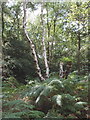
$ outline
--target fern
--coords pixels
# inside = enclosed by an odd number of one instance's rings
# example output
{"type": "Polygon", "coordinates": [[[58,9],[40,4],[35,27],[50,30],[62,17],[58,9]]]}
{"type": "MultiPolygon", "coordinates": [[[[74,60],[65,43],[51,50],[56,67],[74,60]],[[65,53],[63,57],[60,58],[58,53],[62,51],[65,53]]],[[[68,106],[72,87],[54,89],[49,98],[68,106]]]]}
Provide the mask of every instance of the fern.
{"type": "Polygon", "coordinates": [[[60,80],[55,78],[51,78],[46,80],[41,83],[37,82],[32,83],[32,84],[20,86],[19,88],[15,88],[15,90],[9,86],[8,88],[7,85],[5,89],[3,86],[4,97],[3,95],[3,118],[39,118],[37,119],[42,118],[46,116],[46,118],[51,117],[55,117],[53,118],[59,117],[63,118],[63,116],[69,116],[70,114],[79,113],[79,115],[81,114],[80,112],[82,109],[85,110],[87,106],[87,103],[81,100],[86,101],[87,95],[86,93],[88,84],[87,83],[87,82],[82,81],[80,77],[78,81],[77,79],[79,78],[75,78],[75,76],[72,78],[69,77],[66,81],[65,79],[60,80]],[[47,108],[47,110],[45,111],[43,109],[45,108],[46,110],[45,105],[47,108]],[[43,112],[39,111],[36,110],[42,110],[43,112]],[[18,93],[19,97],[17,97],[17,93],[18,93]],[[45,113],[46,114],[42,113],[45,112],[45,113]],[[85,97],[86,95],[86,99],[85,97]],[[27,98],[27,102],[26,100],[27,98]],[[57,111],[54,111],[55,110],[57,111]]]}
{"type": "Polygon", "coordinates": [[[87,105],[88,103],[87,102],[83,102],[79,101],[81,102],[76,102],[74,106],[77,110],[79,110],[84,109],[87,105]]]}
{"type": "Polygon", "coordinates": [[[61,81],[57,79],[56,80],[52,80],[49,84],[49,85],[54,86],[59,89],[62,89],[64,87],[62,81],[61,81]]]}
{"type": "Polygon", "coordinates": [[[45,88],[43,90],[40,94],[40,95],[47,96],[47,97],[51,95],[49,94],[53,91],[53,87],[51,86],[45,86],[45,88]]]}
{"type": "Polygon", "coordinates": [[[43,112],[34,110],[35,111],[30,111],[29,116],[31,118],[41,118],[45,116],[45,114],[43,112]]]}
{"type": "Polygon", "coordinates": [[[52,101],[59,106],[63,105],[62,104],[62,100],[61,102],[62,96],[63,95],[55,95],[52,97],[52,101]]]}
{"type": "Polygon", "coordinates": [[[31,96],[35,98],[35,99],[39,96],[41,92],[44,88],[46,86],[42,85],[36,85],[36,86],[32,88],[29,94],[29,96],[31,96]]]}

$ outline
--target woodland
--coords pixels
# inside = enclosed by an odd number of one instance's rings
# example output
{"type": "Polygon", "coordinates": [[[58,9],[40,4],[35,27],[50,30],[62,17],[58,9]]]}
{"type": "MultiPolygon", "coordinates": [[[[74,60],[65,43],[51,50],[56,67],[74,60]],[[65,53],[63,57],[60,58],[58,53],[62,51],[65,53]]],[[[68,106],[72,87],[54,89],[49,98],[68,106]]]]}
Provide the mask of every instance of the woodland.
{"type": "Polygon", "coordinates": [[[90,1],[84,2],[28,2],[26,0],[23,2],[17,2],[19,1],[10,2],[12,1],[2,2],[1,6],[2,12],[1,11],[2,21],[2,73],[2,119],[7,118],[5,119],[12,118],[18,118],[22,120],[26,119],[28,120],[35,119],[39,120],[40,118],[50,120],[57,118],[58,120],[73,119],[77,119],[81,120],[84,118],[90,118],[90,94],[89,96],[90,90],[90,81],[89,83],[90,76],[89,71],[90,73],[90,45],[89,38],[90,28],[89,24],[90,10],[90,1]]]}

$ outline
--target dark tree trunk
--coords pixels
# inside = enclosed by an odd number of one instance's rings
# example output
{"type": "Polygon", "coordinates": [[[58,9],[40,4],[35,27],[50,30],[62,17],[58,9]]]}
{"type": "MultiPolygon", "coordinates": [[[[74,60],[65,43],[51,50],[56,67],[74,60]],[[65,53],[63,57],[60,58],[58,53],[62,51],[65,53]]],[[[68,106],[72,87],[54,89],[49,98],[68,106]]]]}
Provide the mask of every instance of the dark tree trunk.
{"type": "Polygon", "coordinates": [[[2,2],[1,8],[2,10],[2,14],[1,12],[2,16],[2,38],[3,40],[3,36],[4,26],[4,17],[3,13],[5,12],[3,12],[4,8],[3,5],[5,4],[2,2]]]}
{"type": "MultiPolygon", "coordinates": [[[[47,30],[48,34],[48,38],[49,41],[50,34],[50,29],[51,25],[49,25],[48,14],[48,5],[46,4],[47,16],[47,30]]],[[[47,57],[49,64],[50,62],[50,42],[48,41],[48,47],[47,51],[48,59],[47,57]]]]}
{"type": "Polygon", "coordinates": [[[81,44],[81,39],[79,31],[77,37],[78,41],[78,45],[77,58],[77,65],[78,71],[78,75],[80,75],[80,65],[81,67],[80,62],[81,62],[80,58],[80,54],[81,44]]]}

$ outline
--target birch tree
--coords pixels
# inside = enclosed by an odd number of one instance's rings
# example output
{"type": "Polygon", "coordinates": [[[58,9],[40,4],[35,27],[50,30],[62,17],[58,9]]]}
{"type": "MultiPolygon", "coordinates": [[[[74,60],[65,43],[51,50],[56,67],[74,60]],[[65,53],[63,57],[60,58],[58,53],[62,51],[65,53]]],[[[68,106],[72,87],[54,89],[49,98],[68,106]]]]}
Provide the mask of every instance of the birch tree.
{"type": "Polygon", "coordinates": [[[42,2],[41,7],[41,16],[42,30],[42,40],[43,52],[44,60],[46,72],[46,78],[49,78],[49,69],[47,57],[47,53],[45,43],[45,29],[44,18],[43,14],[44,16],[43,12],[44,8],[44,2],[42,2]]]}
{"type": "Polygon", "coordinates": [[[38,58],[36,53],[35,46],[33,43],[33,42],[30,38],[26,29],[26,7],[27,3],[26,0],[23,4],[24,17],[23,18],[23,27],[25,36],[30,44],[30,45],[32,52],[33,57],[35,62],[37,73],[41,81],[45,80],[43,76],[42,75],[41,70],[39,65],[38,58]]]}

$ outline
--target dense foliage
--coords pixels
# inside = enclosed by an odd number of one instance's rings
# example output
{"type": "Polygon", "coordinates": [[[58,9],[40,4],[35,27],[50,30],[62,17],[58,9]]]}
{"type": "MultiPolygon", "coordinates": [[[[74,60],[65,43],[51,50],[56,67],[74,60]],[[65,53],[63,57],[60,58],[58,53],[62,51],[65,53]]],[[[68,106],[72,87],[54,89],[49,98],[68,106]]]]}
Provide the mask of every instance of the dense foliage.
{"type": "Polygon", "coordinates": [[[88,108],[89,104],[88,103],[88,97],[90,97],[88,94],[89,90],[88,87],[88,83],[90,67],[90,57],[89,41],[88,37],[89,33],[88,20],[89,2],[72,2],[68,3],[64,2],[59,3],[55,2],[37,3],[30,2],[25,4],[15,1],[17,2],[2,2],[2,39],[3,45],[2,43],[3,55],[3,61],[2,84],[3,99],[2,110],[3,112],[2,117],[5,118],[28,118],[26,119],[35,118],[77,118],[81,119],[89,117],[88,113],[90,112],[88,108]],[[40,75],[42,75],[43,81],[41,81],[40,75]],[[31,15],[35,14],[36,16],[31,15]],[[46,73],[48,74],[46,77],[46,73]]]}
{"type": "Polygon", "coordinates": [[[73,74],[71,74],[66,81],[66,79],[61,79],[55,78],[47,79],[45,82],[41,83],[36,80],[30,80],[30,82],[26,85],[18,84],[14,77],[9,78],[9,82],[7,79],[7,81],[3,83],[3,118],[85,118],[87,117],[88,105],[88,85],[87,76],[79,77],[73,74]],[[14,79],[14,83],[13,81],[14,79]]]}

